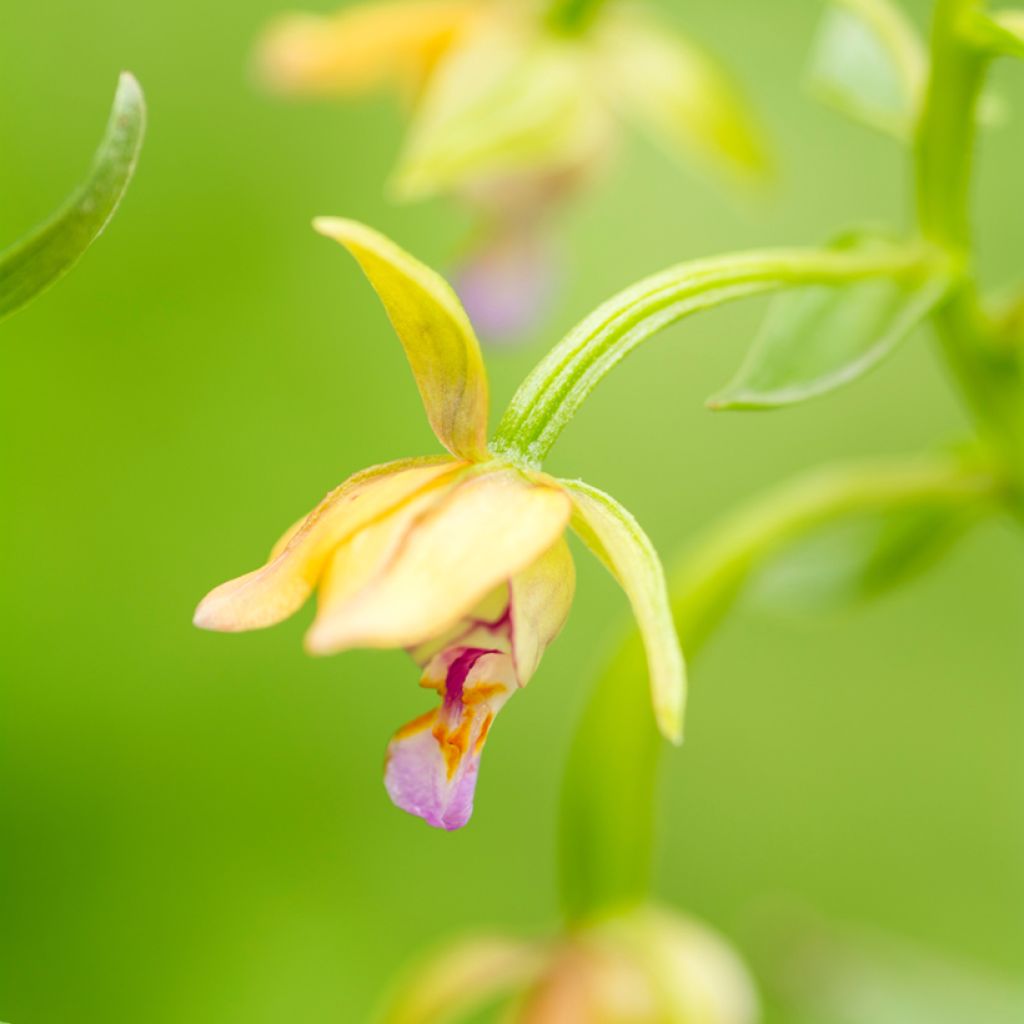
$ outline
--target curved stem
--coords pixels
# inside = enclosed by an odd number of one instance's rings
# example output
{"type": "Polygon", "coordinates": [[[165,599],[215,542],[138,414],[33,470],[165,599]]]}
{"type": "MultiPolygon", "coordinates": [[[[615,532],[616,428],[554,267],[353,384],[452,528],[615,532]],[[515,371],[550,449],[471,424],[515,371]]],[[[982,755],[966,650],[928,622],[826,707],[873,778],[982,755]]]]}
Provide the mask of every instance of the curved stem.
{"type": "Polygon", "coordinates": [[[516,392],[500,423],[492,447],[495,454],[538,468],[581,404],[608,372],[636,347],[659,330],[694,313],[744,297],[806,284],[833,284],[875,277],[911,277],[937,270],[934,253],[925,246],[878,246],[859,250],[827,249],[783,249],[743,253],[686,262],[643,280],[607,301],[562,339],[535,368],[516,392]]]}
{"type": "Polygon", "coordinates": [[[919,226],[924,237],[947,252],[964,270],[946,305],[936,315],[936,326],[944,355],[984,435],[1005,458],[1016,481],[1017,507],[1024,507],[1024,370],[1019,356],[994,343],[980,303],[972,265],[970,187],[976,131],[976,108],[990,57],[970,39],[971,26],[984,7],[982,0],[937,0],[931,38],[931,70],[916,141],[915,154],[919,226]]]}
{"type": "MultiPolygon", "coordinates": [[[[648,896],[654,840],[654,801],[662,741],[654,725],[645,686],[637,684],[646,673],[642,644],[635,629],[622,642],[598,680],[585,709],[574,740],[563,786],[560,827],[560,875],[565,912],[573,923],[640,902],[648,896]]],[[[843,516],[929,501],[969,504],[997,493],[1001,482],[984,469],[953,457],[922,457],[910,460],[892,460],[823,469],[789,483],[755,501],[712,530],[670,577],[674,622],[690,659],[703,645],[740,593],[753,572],[786,544],[810,530],[843,516]]]]}

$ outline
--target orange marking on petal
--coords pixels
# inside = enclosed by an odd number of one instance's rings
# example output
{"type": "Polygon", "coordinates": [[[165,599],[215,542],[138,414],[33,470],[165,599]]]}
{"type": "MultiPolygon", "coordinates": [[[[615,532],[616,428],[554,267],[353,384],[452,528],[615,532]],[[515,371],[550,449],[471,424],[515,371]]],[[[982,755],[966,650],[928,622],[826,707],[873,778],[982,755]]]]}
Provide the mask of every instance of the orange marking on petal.
{"type": "Polygon", "coordinates": [[[486,701],[504,692],[506,688],[502,683],[486,683],[482,682],[464,690],[463,697],[463,703],[466,705],[472,705],[486,701]]]}
{"type": "Polygon", "coordinates": [[[400,728],[395,734],[394,738],[397,740],[402,740],[423,731],[430,726],[437,714],[436,710],[432,710],[423,714],[400,728]]]}
{"type": "Polygon", "coordinates": [[[489,712],[484,721],[479,735],[474,746],[474,754],[479,755],[483,747],[495,716],[493,712],[489,712]]]}
{"type": "Polygon", "coordinates": [[[442,752],[446,763],[447,775],[447,779],[451,781],[461,762],[463,754],[462,750],[459,746],[444,741],[441,746],[442,752]]]}
{"type": "Polygon", "coordinates": [[[431,678],[429,674],[424,673],[419,682],[419,686],[422,688],[436,690],[443,698],[445,687],[445,680],[443,677],[439,678],[431,678]]]}

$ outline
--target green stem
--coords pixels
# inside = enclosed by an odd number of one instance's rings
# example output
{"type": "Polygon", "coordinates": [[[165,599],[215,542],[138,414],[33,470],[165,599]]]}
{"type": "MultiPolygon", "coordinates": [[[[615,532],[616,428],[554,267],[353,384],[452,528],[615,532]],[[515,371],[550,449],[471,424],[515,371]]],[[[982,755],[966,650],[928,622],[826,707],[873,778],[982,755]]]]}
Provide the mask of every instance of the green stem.
{"type": "MultiPolygon", "coordinates": [[[[560,827],[560,873],[565,912],[574,923],[642,902],[649,892],[654,838],[654,801],[662,741],[654,725],[645,687],[636,683],[646,672],[640,634],[634,629],[619,647],[601,675],[585,709],[573,743],[563,788],[560,827]]],[[[923,457],[911,460],[877,462],[820,470],[790,483],[752,503],[714,529],[670,577],[674,621],[690,660],[706,641],[757,568],[795,538],[840,517],[929,501],[969,504],[997,491],[1001,483],[984,469],[952,457],[923,457]]]]}
{"type": "Polygon", "coordinates": [[[498,427],[492,447],[495,454],[538,468],[559,436],[596,385],[627,355],[656,332],[692,314],[738,299],[775,290],[811,284],[835,284],[875,277],[914,276],[937,271],[934,253],[924,246],[879,246],[860,250],[828,249],[781,249],[736,254],[686,262],[637,283],[606,302],[562,339],[530,374],[516,392],[498,427]]]}
{"type": "Polygon", "coordinates": [[[556,31],[568,34],[575,34],[583,31],[593,22],[606,0],[552,0],[549,7],[547,17],[548,24],[556,31]]]}
{"type": "Polygon", "coordinates": [[[977,117],[976,108],[990,58],[970,39],[970,30],[985,5],[979,0],[937,0],[931,38],[931,70],[918,131],[915,154],[919,227],[924,238],[944,250],[964,270],[948,301],[936,317],[936,327],[944,356],[978,423],[980,431],[1006,461],[1016,482],[1016,505],[1024,508],[1024,372],[1019,355],[997,344],[982,310],[972,263],[970,192],[977,117]]]}

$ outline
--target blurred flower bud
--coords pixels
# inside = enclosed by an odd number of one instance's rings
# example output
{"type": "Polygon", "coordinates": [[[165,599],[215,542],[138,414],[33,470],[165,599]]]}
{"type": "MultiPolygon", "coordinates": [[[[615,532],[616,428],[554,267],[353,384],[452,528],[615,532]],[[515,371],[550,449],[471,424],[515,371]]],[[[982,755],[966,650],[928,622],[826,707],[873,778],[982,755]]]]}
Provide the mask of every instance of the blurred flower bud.
{"type": "Polygon", "coordinates": [[[758,1018],[757,996],[745,967],[726,942],[702,924],[661,908],[643,907],[596,922],[547,947],[490,938],[456,944],[427,963],[408,980],[383,1017],[384,1024],[456,1024],[503,996],[505,1015],[498,1018],[509,1024],[753,1024],[758,1018]]]}
{"type": "Polygon", "coordinates": [[[666,910],[648,907],[607,919],[573,936],[557,953],[549,970],[529,994],[516,1024],[737,1024],[752,1024],[758,1017],[755,990],[743,964],[725,941],[701,924],[666,910]]]}

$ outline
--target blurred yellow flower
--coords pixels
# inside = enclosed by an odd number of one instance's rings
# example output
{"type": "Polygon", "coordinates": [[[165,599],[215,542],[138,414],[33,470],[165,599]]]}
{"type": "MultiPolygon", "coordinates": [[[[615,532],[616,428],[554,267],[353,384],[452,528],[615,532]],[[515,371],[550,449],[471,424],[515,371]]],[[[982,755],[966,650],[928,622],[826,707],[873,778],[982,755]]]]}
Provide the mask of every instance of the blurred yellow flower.
{"type": "Polygon", "coordinates": [[[293,614],[318,589],[318,610],[306,642],[311,653],[328,654],[355,647],[405,647],[423,670],[421,685],[438,691],[441,707],[399,729],[389,747],[385,784],[395,803],[438,827],[459,828],[470,818],[480,754],[494,717],[513,692],[526,684],[568,615],[574,588],[574,567],[563,535],[570,522],[623,584],[647,641],[655,708],[662,731],[675,740],[681,732],[685,670],[673,626],[660,561],[632,517],[608,496],[581,483],[560,480],[492,455],[487,446],[488,385],[480,349],[467,315],[444,280],[376,232],[352,221],[321,219],[315,226],[352,252],[376,290],[406,351],[433,430],[450,455],[400,460],[355,474],[280,539],[264,567],[217,587],[198,605],[196,625],[225,632],[268,627],[293,614]]]}
{"type": "Polygon", "coordinates": [[[467,940],[452,945],[419,966],[405,981],[382,1016],[382,1024],[429,1024],[441,1020],[456,1024],[498,999],[505,1000],[507,1024],[753,1024],[759,1017],[756,990],[742,961],[724,940],[702,924],[663,908],[640,906],[574,930],[556,943],[534,943],[493,936],[467,940]]]}
{"type": "Polygon", "coordinates": [[[544,242],[552,209],[574,194],[606,164],[623,121],[637,124],[674,157],[704,166],[713,177],[754,178],[762,174],[767,161],[751,115],[729,76],[709,55],[639,7],[610,0],[568,26],[555,14],[567,4],[497,0],[375,0],[327,16],[285,15],[270,26],[257,49],[261,77],[272,89],[289,94],[350,96],[384,84],[401,89],[409,99],[410,127],[391,185],[404,200],[449,193],[472,208],[482,224],[466,267],[464,298],[486,334],[512,334],[527,324],[545,298],[552,275],[537,273],[537,266],[551,261],[544,242]]]}

